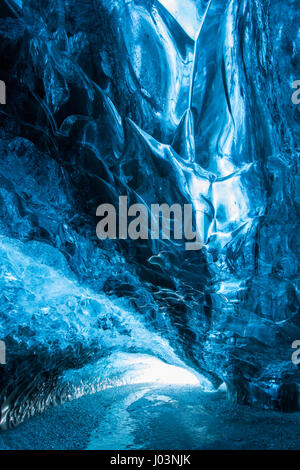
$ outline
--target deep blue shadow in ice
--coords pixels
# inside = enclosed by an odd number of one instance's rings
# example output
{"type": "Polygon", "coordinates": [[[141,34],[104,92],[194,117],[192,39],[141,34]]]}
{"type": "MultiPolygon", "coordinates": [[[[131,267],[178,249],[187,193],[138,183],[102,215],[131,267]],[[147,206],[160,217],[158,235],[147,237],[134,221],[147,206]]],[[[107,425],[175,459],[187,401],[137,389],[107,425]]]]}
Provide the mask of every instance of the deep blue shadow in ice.
{"type": "Polygon", "coordinates": [[[1,54],[0,77],[7,86],[7,105],[1,106],[0,217],[0,339],[6,343],[7,364],[0,366],[1,429],[11,427],[51,404],[101,389],[106,380],[126,380],[136,360],[118,363],[118,357],[145,357],[196,372],[205,386],[218,388],[225,381],[229,398],[244,403],[285,410],[299,409],[299,367],[291,362],[293,340],[300,339],[298,270],[299,257],[299,107],[291,102],[292,82],[299,78],[298,6],[295,0],[266,2],[239,1],[149,0],[84,2],[53,0],[6,1],[0,19],[1,54]],[[130,203],[193,204],[196,225],[205,245],[201,251],[190,252],[173,240],[98,240],[96,236],[96,208],[102,203],[118,204],[120,195],[127,195],[130,203]]]}

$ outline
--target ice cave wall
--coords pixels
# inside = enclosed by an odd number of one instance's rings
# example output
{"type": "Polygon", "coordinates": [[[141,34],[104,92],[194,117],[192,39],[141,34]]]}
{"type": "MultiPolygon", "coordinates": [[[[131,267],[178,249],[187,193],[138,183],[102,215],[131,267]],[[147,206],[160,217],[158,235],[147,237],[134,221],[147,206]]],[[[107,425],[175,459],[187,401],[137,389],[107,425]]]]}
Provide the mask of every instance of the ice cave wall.
{"type": "Polygon", "coordinates": [[[74,390],[60,384],[63,373],[107,357],[112,351],[146,352],[172,363],[178,357],[207,376],[216,387],[225,380],[231,399],[282,409],[299,409],[299,368],[291,362],[291,343],[300,337],[299,294],[299,108],[291,102],[292,82],[299,77],[299,8],[296,1],[281,1],[105,0],[54,0],[18,2],[9,0],[1,2],[1,78],[7,85],[7,104],[0,109],[1,129],[0,197],[1,271],[0,338],[6,341],[8,364],[1,366],[1,427],[13,425],[56,400],[71,398],[74,390]],[[96,208],[102,201],[117,204],[119,195],[128,195],[130,203],[192,203],[204,245],[201,252],[185,252],[183,244],[166,241],[99,241],[96,237],[96,208]]]}

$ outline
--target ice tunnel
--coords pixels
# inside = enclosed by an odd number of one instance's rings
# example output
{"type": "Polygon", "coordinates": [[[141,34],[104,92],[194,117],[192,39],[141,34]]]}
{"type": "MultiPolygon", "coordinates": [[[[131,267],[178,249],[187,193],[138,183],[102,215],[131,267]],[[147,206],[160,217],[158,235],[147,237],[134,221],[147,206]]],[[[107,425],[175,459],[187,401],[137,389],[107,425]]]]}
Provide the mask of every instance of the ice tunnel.
{"type": "Polygon", "coordinates": [[[185,383],[200,383],[204,389],[213,390],[225,382],[229,400],[265,408],[291,411],[300,410],[300,384],[299,365],[292,361],[292,343],[300,338],[299,287],[299,105],[292,103],[293,83],[300,78],[299,55],[299,27],[300,11],[298,1],[228,0],[26,0],[0,0],[0,79],[6,84],[6,103],[0,106],[1,134],[0,185],[0,339],[5,346],[5,359],[0,366],[0,429],[13,427],[52,404],[75,398],[113,383],[158,380],[167,375],[185,383]],[[201,250],[187,251],[183,240],[161,238],[98,240],[96,208],[102,203],[118,205],[119,196],[127,196],[129,204],[192,205],[195,228],[203,243],[201,250]]]}

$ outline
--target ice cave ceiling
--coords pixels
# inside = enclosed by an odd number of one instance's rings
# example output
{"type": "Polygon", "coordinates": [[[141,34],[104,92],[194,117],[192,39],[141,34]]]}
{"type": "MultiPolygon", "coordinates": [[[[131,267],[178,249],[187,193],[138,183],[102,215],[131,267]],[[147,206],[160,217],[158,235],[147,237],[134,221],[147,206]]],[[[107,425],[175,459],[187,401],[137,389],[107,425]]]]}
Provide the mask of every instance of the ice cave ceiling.
{"type": "Polygon", "coordinates": [[[293,80],[299,79],[299,5],[296,0],[216,0],[208,1],[195,0],[2,0],[0,14],[1,79],[7,84],[7,104],[0,107],[1,128],[0,193],[0,339],[6,343],[7,364],[0,366],[1,428],[12,426],[55,401],[76,396],[80,371],[80,386],[87,390],[101,385],[101,375],[108,377],[111,355],[122,353],[148,354],[173,365],[185,364],[202,374],[216,387],[225,381],[229,397],[248,404],[293,409],[299,408],[299,367],[291,362],[291,343],[300,338],[299,292],[299,136],[300,112],[291,100],[293,80]],[[173,240],[98,240],[95,233],[97,205],[105,202],[117,205],[119,195],[127,195],[130,202],[194,204],[197,227],[205,244],[201,251],[186,251],[183,244],[173,240]],[[97,373],[97,385],[93,377],[93,364],[97,373]]]}

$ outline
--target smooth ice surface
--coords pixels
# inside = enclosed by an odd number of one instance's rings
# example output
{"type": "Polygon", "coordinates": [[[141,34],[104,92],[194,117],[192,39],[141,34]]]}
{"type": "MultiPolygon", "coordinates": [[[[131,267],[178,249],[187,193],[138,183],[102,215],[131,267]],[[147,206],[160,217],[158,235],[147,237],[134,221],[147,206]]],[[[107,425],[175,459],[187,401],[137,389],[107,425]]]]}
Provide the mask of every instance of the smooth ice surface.
{"type": "Polygon", "coordinates": [[[291,343],[300,337],[299,296],[299,106],[292,104],[292,83],[299,78],[299,3],[295,0],[265,2],[261,0],[175,0],[19,1],[7,0],[0,14],[1,77],[7,85],[7,104],[0,109],[0,290],[0,339],[5,341],[7,364],[0,367],[1,430],[11,427],[53,404],[97,391],[108,381],[121,376],[122,354],[128,354],[125,367],[137,371],[134,357],[151,357],[151,364],[146,359],[139,373],[155,380],[158,363],[194,370],[216,389],[225,381],[230,399],[249,404],[284,410],[299,410],[299,368],[291,362],[291,343]],[[193,204],[196,225],[205,247],[198,252],[187,252],[183,240],[98,240],[96,236],[96,209],[101,202],[117,205],[121,195],[127,195],[129,203],[193,204]]]}

